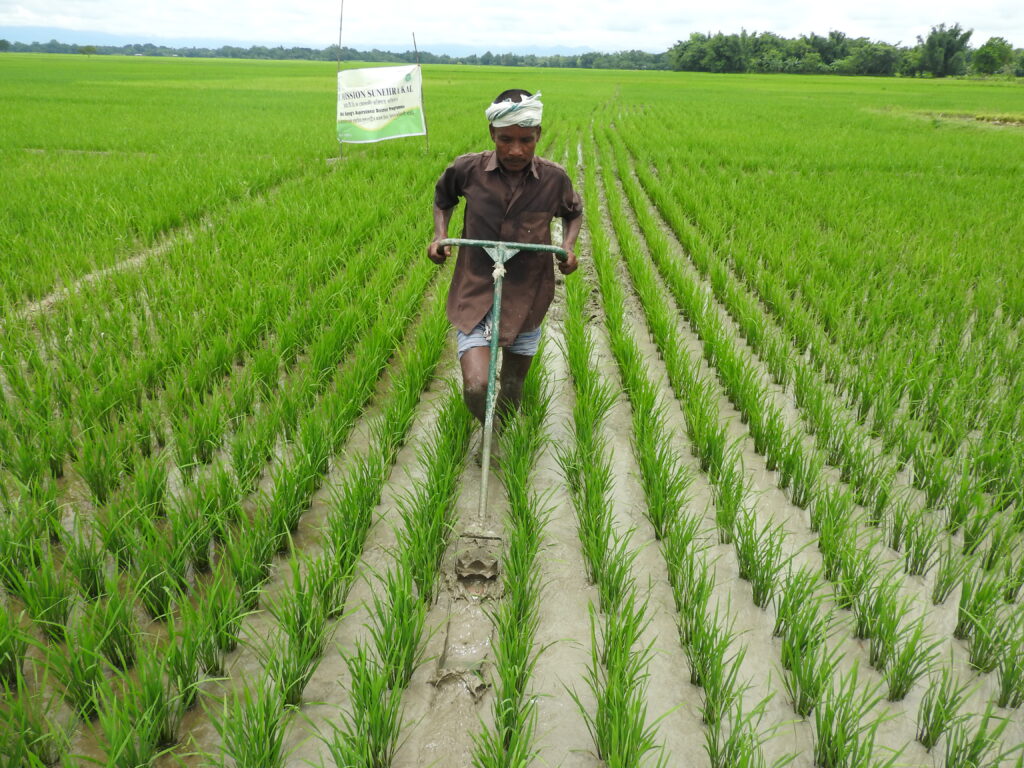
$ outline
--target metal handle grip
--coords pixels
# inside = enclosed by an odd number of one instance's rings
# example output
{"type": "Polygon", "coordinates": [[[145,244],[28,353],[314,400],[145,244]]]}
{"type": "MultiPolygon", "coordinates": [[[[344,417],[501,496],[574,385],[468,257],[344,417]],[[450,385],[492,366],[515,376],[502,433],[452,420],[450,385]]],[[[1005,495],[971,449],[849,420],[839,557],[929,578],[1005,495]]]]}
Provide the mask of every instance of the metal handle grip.
{"type": "Polygon", "coordinates": [[[484,248],[496,261],[495,253],[502,251],[513,254],[520,251],[549,252],[554,254],[559,261],[565,262],[569,256],[566,250],[552,245],[482,240],[455,238],[445,238],[437,243],[442,246],[455,245],[460,246],[464,245],[484,248]]]}

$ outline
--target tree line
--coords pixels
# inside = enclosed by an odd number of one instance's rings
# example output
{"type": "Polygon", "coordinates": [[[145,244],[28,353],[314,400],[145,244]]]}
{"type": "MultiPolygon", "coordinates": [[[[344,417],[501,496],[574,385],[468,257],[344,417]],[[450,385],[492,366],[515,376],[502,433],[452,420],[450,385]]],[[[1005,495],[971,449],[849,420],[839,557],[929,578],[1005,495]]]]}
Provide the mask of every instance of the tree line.
{"type": "Polygon", "coordinates": [[[972,30],[964,30],[958,23],[951,26],[941,24],[933,27],[926,37],[918,36],[915,46],[900,46],[863,38],[851,38],[839,31],[831,31],[826,37],[815,34],[786,38],[770,33],[708,34],[692,33],[687,41],[680,41],[668,51],[671,69],[679,70],[730,73],[784,73],[943,77],[970,74],[990,75],[1000,74],[1024,76],[1024,50],[1017,50],[1003,37],[993,37],[975,50],[969,46],[972,30]]]}
{"type": "Polygon", "coordinates": [[[836,30],[823,37],[814,33],[789,39],[770,32],[751,32],[706,34],[694,33],[661,54],[635,50],[608,53],[590,52],[574,55],[543,55],[489,52],[460,57],[413,51],[396,52],[373,49],[368,51],[334,45],[325,48],[269,46],[173,47],[153,44],[101,45],[74,45],[57,41],[25,43],[0,40],[0,51],[102,55],[135,55],[250,59],[459,64],[629,70],[662,69],[724,73],[782,73],[942,77],[968,74],[1024,76],[1024,50],[1016,49],[1003,37],[993,37],[976,49],[970,47],[971,30],[939,24],[913,46],[901,46],[863,38],[852,38],[836,30]]]}

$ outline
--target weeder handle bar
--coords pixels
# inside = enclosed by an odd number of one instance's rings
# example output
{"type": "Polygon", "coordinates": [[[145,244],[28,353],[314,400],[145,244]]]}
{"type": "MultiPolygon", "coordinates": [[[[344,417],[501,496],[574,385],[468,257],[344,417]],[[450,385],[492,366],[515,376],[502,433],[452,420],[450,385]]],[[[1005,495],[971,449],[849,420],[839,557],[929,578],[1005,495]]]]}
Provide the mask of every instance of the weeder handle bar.
{"type": "Polygon", "coordinates": [[[439,245],[446,246],[453,245],[482,247],[494,261],[503,263],[520,251],[533,251],[553,253],[559,261],[565,262],[568,257],[567,250],[551,245],[455,238],[447,238],[439,241],[439,245]]]}

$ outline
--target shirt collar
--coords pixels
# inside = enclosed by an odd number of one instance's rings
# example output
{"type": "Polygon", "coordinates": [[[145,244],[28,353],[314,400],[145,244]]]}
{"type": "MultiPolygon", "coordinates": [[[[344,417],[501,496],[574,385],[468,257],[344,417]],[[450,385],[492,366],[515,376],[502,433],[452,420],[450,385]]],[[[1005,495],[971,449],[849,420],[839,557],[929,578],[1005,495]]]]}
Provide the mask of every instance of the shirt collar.
{"type": "MultiPolygon", "coordinates": [[[[485,165],[484,170],[488,172],[501,170],[497,160],[497,153],[493,150],[489,150],[489,157],[485,165]]],[[[535,178],[539,179],[539,166],[536,155],[531,160],[529,168],[531,175],[535,178]]]]}

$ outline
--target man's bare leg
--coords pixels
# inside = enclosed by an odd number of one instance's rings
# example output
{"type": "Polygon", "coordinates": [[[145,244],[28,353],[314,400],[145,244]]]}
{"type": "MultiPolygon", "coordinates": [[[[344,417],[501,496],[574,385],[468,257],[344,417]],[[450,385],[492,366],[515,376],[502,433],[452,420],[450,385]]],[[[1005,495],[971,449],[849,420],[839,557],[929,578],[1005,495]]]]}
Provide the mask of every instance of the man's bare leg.
{"type": "MultiPolygon", "coordinates": [[[[485,421],[487,384],[490,354],[488,347],[475,347],[466,351],[460,361],[462,370],[464,401],[472,414],[482,425],[485,421]]],[[[524,382],[532,361],[532,356],[516,354],[503,349],[499,380],[500,386],[497,400],[496,411],[499,416],[518,409],[521,403],[524,382]]]]}
{"type": "Polygon", "coordinates": [[[464,401],[471,414],[483,425],[485,419],[488,376],[490,353],[489,347],[484,346],[471,348],[464,353],[460,360],[463,378],[463,385],[464,401]]]}
{"type": "Polygon", "coordinates": [[[531,364],[533,357],[528,355],[521,355],[503,349],[502,356],[502,364],[500,376],[500,388],[496,409],[499,416],[503,418],[520,408],[522,400],[524,382],[531,364]]]}

